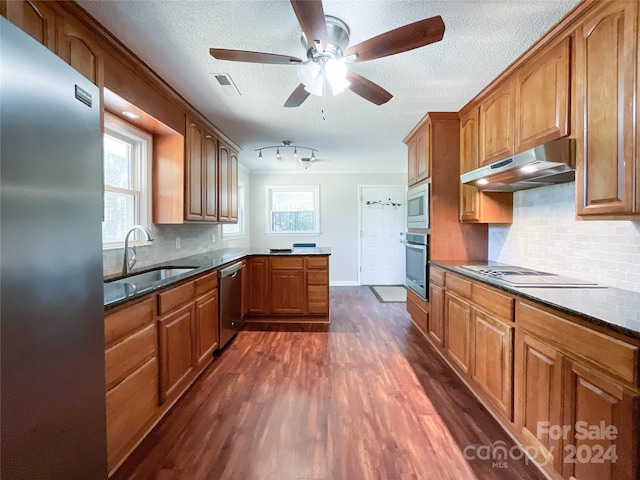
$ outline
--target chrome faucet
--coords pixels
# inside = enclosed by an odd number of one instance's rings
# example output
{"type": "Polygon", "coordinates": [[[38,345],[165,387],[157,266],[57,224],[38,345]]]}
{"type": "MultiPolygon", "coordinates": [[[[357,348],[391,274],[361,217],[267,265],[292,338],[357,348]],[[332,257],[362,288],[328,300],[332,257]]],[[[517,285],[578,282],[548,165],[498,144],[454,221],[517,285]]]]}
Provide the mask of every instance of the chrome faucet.
{"type": "Polygon", "coordinates": [[[128,245],[129,237],[133,230],[138,229],[142,231],[145,235],[147,241],[153,241],[155,238],[148,228],[147,228],[142,225],[133,225],[127,232],[124,239],[124,256],[123,261],[122,274],[126,274],[130,272],[136,262],[136,251],[135,246],[131,247],[133,254],[129,259],[128,257],[128,245]]]}

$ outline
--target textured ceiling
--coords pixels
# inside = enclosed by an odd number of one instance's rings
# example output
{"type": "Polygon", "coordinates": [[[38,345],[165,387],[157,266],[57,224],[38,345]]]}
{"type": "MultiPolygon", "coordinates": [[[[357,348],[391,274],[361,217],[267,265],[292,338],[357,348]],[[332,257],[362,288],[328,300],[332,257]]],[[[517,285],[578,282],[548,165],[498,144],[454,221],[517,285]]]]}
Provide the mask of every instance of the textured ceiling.
{"type": "Polygon", "coordinates": [[[390,57],[349,65],[350,69],[380,85],[395,96],[383,106],[373,105],[350,91],[326,99],[310,96],[299,108],[283,108],[283,104],[299,83],[294,66],[241,63],[217,60],[209,55],[209,47],[267,52],[306,58],[300,40],[300,29],[290,3],[286,0],[170,1],[119,1],[79,0],[79,4],[122,41],[221,130],[241,147],[240,162],[252,171],[303,171],[290,157],[284,165],[273,159],[273,150],[264,152],[265,159],[258,161],[255,149],[267,145],[275,145],[286,139],[297,144],[317,148],[316,158],[325,160],[314,165],[304,173],[353,172],[406,172],[406,148],[401,141],[427,111],[457,111],[532,44],[578,2],[555,0],[364,0],[324,1],[324,12],[344,20],[351,29],[350,46],[400,26],[436,15],[442,15],[446,28],[442,42],[390,57]],[[241,96],[229,96],[213,77],[218,73],[230,74],[241,96]],[[327,120],[321,118],[323,106],[327,120]]]}

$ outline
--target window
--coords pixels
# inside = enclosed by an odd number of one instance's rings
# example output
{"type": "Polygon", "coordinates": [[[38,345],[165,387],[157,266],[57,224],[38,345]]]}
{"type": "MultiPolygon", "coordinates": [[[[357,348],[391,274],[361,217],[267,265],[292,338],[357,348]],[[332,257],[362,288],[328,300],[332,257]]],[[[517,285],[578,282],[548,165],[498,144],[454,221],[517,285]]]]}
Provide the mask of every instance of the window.
{"type": "Polygon", "coordinates": [[[245,201],[244,194],[245,190],[244,185],[240,184],[238,186],[238,222],[234,224],[223,224],[222,229],[222,233],[224,238],[243,237],[245,234],[245,201]]]}
{"type": "Polygon", "coordinates": [[[310,186],[266,187],[266,234],[319,234],[319,186],[310,186]]]}
{"type": "MultiPolygon", "coordinates": [[[[127,230],[135,224],[150,225],[151,214],[150,186],[152,137],[147,133],[105,112],[105,130],[103,140],[104,195],[103,248],[121,247],[127,230]]],[[[130,237],[130,244],[141,243],[136,229],[130,237]]]]}

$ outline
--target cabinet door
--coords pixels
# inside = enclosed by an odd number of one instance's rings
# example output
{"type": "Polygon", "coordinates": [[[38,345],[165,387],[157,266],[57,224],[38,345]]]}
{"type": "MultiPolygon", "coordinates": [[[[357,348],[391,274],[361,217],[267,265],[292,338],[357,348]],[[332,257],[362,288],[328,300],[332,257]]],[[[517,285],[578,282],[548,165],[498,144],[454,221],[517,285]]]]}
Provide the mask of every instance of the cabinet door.
{"type": "Polygon", "coordinates": [[[159,322],[160,356],[160,378],[162,403],[176,395],[188,384],[195,365],[194,332],[194,304],[192,303],[163,318],[159,322]]]}
{"type": "Polygon", "coordinates": [[[523,151],[546,142],[566,136],[569,132],[569,74],[570,38],[566,39],[551,49],[542,52],[525,64],[518,74],[516,80],[516,112],[515,151],[523,151]]]}
{"type": "Polygon", "coordinates": [[[188,121],[185,146],[186,150],[186,189],[185,220],[204,220],[203,207],[203,149],[204,129],[200,124],[192,121],[188,121]]]}
{"type": "Polygon", "coordinates": [[[247,307],[248,313],[255,314],[269,314],[271,310],[270,301],[270,279],[268,257],[250,257],[247,262],[247,307]]]}
{"type": "Polygon", "coordinates": [[[56,16],[55,11],[50,8],[45,1],[19,1],[13,0],[2,3],[6,6],[6,11],[2,13],[6,18],[54,52],[56,52],[56,37],[55,26],[56,16]]]}
{"type": "Polygon", "coordinates": [[[445,303],[445,292],[442,287],[430,282],[429,293],[430,313],[427,328],[427,333],[430,339],[438,346],[442,348],[444,345],[444,325],[445,303]]]}
{"type": "Polygon", "coordinates": [[[640,181],[637,177],[640,169],[640,155],[634,151],[634,138],[637,134],[638,87],[636,81],[638,56],[638,2],[607,2],[578,28],[576,46],[577,110],[577,169],[576,174],[577,200],[576,215],[595,215],[640,214],[640,181]]]}
{"type": "Polygon", "coordinates": [[[447,355],[464,374],[468,373],[470,358],[471,320],[471,305],[459,297],[445,291],[445,348],[447,355]]]}
{"type": "Polygon", "coordinates": [[[414,137],[412,140],[407,143],[408,151],[408,187],[416,183],[417,183],[416,162],[417,158],[416,157],[417,153],[416,148],[416,141],[414,137]]]}
{"type": "Polygon", "coordinates": [[[426,179],[430,176],[430,165],[431,155],[430,151],[431,145],[430,139],[431,135],[431,123],[427,123],[420,133],[418,133],[416,139],[416,183],[426,179]]]}
{"type": "Polygon", "coordinates": [[[474,382],[485,396],[508,420],[512,421],[513,387],[513,341],[514,327],[484,312],[473,309],[472,314],[473,321],[472,362],[472,370],[471,375],[474,382]]]}
{"type": "MultiPolygon", "coordinates": [[[[460,172],[465,173],[478,167],[478,109],[476,108],[461,119],[460,134],[460,172]]],[[[478,196],[478,191],[476,187],[462,184],[460,192],[460,219],[462,222],[469,221],[479,221],[477,198],[478,196]]]]}
{"type": "Polygon", "coordinates": [[[237,222],[238,218],[238,157],[236,152],[232,151],[230,153],[229,176],[229,220],[237,222]]]}
{"type": "Polygon", "coordinates": [[[203,151],[204,174],[205,178],[203,195],[204,197],[204,220],[209,221],[217,221],[218,181],[218,146],[217,139],[209,133],[205,132],[203,151]]]}
{"type": "Polygon", "coordinates": [[[517,339],[516,362],[516,382],[515,419],[516,427],[520,430],[523,443],[536,449],[538,458],[548,470],[562,471],[562,465],[561,438],[556,435],[549,435],[547,427],[562,425],[562,381],[563,357],[557,350],[535,339],[526,333],[522,333],[517,339]]]}
{"type": "Polygon", "coordinates": [[[512,81],[508,81],[480,105],[479,119],[480,162],[484,165],[513,154],[514,126],[514,90],[512,81]]]}
{"type": "Polygon", "coordinates": [[[638,397],[630,395],[619,385],[575,361],[566,361],[564,414],[564,424],[572,427],[567,433],[562,453],[563,457],[563,477],[579,480],[597,479],[602,480],[636,479],[638,474],[638,428],[637,413],[633,422],[634,412],[638,407],[638,397]]]}
{"type": "Polygon", "coordinates": [[[195,309],[195,323],[196,345],[197,364],[199,367],[212,361],[212,352],[219,346],[219,320],[218,297],[218,290],[217,288],[208,294],[196,300],[195,309]]]}
{"type": "Polygon", "coordinates": [[[74,68],[95,84],[101,87],[104,85],[104,66],[102,49],[98,45],[93,34],[69,18],[60,18],[61,25],[58,31],[57,45],[58,55],[74,68]]]}
{"type": "Polygon", "coordinates": [[[229,192],[231,187],[230,182],[230,166],[231,158],[229,148],[221,142],[219,144],[219,160],[218,193],[218,221],[227,221],[230,219],[230,215],[229,192]]]}
{"type": "Polygon", "coordinates": [[[271,313],[276,314],[301,314],[305,313],[306,299],[305,291],[304,270],[271,270],[271,313]]]}

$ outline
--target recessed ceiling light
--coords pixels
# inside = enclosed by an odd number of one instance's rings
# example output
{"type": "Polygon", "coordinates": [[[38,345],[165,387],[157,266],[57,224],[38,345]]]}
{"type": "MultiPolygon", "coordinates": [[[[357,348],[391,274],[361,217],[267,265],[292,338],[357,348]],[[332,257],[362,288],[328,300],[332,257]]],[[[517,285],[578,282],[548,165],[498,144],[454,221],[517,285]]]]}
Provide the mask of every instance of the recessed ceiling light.
{"type": "Polygon", "coordinates": [[[139,119],[140,117],[140,115],[133,112],[127,111],[122,112],[122,114],[126,117],[133,119],[139,119]]]}
{"type": "Polygon", "coordinates": [[[479,185],[486,185],[490,182],[486,179],[482,178],[483,179],[479,179],[476,183],[479,185]]]}

